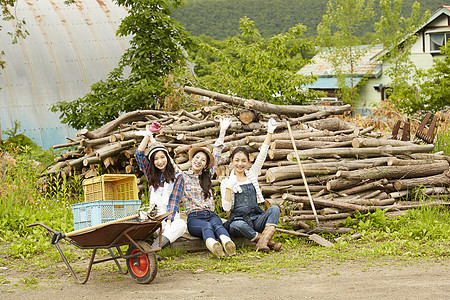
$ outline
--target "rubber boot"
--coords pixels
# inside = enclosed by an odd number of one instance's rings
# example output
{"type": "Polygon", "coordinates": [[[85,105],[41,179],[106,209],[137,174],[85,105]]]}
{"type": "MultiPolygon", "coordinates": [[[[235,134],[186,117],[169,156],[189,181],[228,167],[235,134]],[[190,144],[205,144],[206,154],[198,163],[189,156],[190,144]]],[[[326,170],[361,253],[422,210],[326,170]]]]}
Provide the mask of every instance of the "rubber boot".
{"type": "Polygon", "coordinates": [[[236,254],[236,247],[231,238],[225,235],[220,235],[220,237],[219,237],[222,243],[223,248],[228,256],[232,256],[236,254]]]}
{"type": "Polygon", "coordinates": [[[266,226],[261,234],[261,235],[257,243],[256,244],[256,250],[262,251],[268,253],[270,250],[269,246],[267,244],[271,239],[275,233],[276,229],[275,226],[266,226]]]}
{"type": "MultiPolygon", "coordinates": [[[[271,241],[273,240],[269,240],[267,243],[267,244],[271,250],[278,251],[280,251],[282,247],[282,243],[271,241]]],[[[256,243],[258,242],[261,236],[260,232],[259,234],[258,232],[257,235],[252,241],[256,243]]]]}
{"type": "Polygon", "coordinates": [[[207,249],[211,252],[218,258],[220,258],[224,256],[224,254],[222,246],[218,241],[212,238],[208,238],[205,242],[207,249]]]}
{"type": "MultiPolygon", "coordinates": [[[[162,235],[161,244],[161,250],[170,244],[170,241],[166,236],[162,235]]],[[[151,246],[151,248],[158,248],[159,246],[159,235],[153,242],[151,246]]],[[[161,261],[162,259],[162,257],[156,254],[157,261],[161,261]]]]}
{"type": "MultiPolygon", "coordinates": [[[[170,241],[166,236],[162,235],[161,244],[161,250],[170,244],[170,241]]],[[[153,242],[151,246],[151,248],[158,248],[159,246],[159,235],[153,242]]]]}

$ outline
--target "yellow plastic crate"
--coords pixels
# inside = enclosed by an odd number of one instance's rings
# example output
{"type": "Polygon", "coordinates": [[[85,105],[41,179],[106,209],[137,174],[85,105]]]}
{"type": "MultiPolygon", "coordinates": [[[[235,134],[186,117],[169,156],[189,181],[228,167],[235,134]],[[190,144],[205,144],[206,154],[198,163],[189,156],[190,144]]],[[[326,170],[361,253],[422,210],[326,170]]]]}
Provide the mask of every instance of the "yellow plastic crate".
{"type": "Polygon", "coordinates": [[[85,202],[98,201],[125,200],[139,200],[138,196],[137,181],[136,176],[132,174],[107,174],[96,177],[83,180],[84,200],[85,202]]]}

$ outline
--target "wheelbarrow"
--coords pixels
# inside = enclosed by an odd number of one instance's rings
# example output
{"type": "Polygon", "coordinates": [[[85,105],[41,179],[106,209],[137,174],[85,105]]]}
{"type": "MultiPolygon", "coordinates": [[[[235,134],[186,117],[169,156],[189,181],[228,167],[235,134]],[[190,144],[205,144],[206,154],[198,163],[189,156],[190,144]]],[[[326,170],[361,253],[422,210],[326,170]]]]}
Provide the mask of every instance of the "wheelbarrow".
{"type": "MultiPolygon", "coordinates": [[[[157,260],[155,252],[161,251],[161,244],[156,248],[152,248],[145,240],[159,229],[162,229],[161,222],[171,213],[167,213],[160,216],[140,222],[123,222],[134,219],[140,215],[135,215],[74,231],[65,234],[58,232],[47,226],[41,223],[28,224],[27,227],[38,226],[44,227],[47,231],[51,239],[51,243],[55,246],[72,275],[77,283],[83,284],[87,282],[93,265],[104,262],[114,260],[118,268],[120,273],[125,274],[129,273],[136,282],[142,284],[148,284],[154,279],[157,273],[157,260]],[[61,240],[65,240],[80,249],[92,249],[92,255],[86,273],[84,280],[79,280],[58,243],[61,240]],[[95,260],[96,253],[98,249],[107,249],[112,257],[95,260]],[[126,259],[127,270],[123,270],[117,259],[126,259]],[[125,255],[119,247],[129,245],[125,255]],[[114,253],[110,248],[116,248],[118,254],[114,253]]],[[[159,230],[159,236],[161,241],[162,230],[159,230]]]]}

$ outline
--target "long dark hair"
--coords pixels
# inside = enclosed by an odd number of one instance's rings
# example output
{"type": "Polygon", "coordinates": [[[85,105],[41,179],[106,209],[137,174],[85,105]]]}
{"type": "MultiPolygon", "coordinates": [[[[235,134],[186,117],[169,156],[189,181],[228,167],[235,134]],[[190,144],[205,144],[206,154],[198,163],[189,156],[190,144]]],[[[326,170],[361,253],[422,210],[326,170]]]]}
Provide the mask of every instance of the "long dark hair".
{"type": "MultiPolygon", "coordinates": [[[[212,182],[211,181],[211,172],[209,167],[205,168],[204,168],[199,176],[199,182],[203,192],[204,198],[204,199],[208,199],[210,197],[211,193],[212,182]]],[[[203,151],[199,150],[201,151],[197,151],[194,155],[199,152],[203,152],[206,156],[207,159],[206,166],[209,166],[210,162],[210,158],[208,154],[203,151]]]]}
{"type": "Polygon", "coordinates": [[[165,169],[164,172],[163,172],[155,166],[154,161],[154,157],[158,151],[157,151],[151,155],[150,159],[149,170],[149,175],[148,182],[149,186],[153,186],[155,190],[159,188],[160,184],[161,176],[162,173],[164,176],[164,182],[165,182],[169,183],[174,181],[175,179],[175,170],[172,164],[169,156],[166,151],[161,150],[159,150],[163,152],[167,159],[167,164],[165,169]]]}
{"type": "Polygon", "coordinates": [[[249,152],[247,148],[242,146],[238,146],[240,147],[236,147],[232,152],[230,156],[230,160],[232,160],[237,153],[241,152],[245,154],[249,161],[250,159],[249,152]]]}

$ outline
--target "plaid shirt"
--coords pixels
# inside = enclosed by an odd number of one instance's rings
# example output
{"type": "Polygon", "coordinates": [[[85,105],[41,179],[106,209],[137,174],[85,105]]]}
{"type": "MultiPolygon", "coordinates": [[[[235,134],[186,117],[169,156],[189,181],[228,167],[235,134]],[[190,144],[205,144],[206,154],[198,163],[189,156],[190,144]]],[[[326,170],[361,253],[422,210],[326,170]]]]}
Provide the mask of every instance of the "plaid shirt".
{"type": "Polygon", "coordinates": [[[149,179],[149,167],[150,163],[148,159],[145,155],[145,152],[140,150],[137,150],[135,154],[136,161],[139,167],[144,174],[147,179],[147,182],[149,179]]]}
{"type": "MultiPolygon", "coordinates": [[[[200,185],[199,176],[190,169],[177,175],[175,181],[174,188],[169,200],[167,211],[171,211],[172,215],[167,218],[173,220],[179,206],[181,200],[183,200],[184,206],[187,214],[192,212],[205,210],[214,211],[215,206],[212,190],[208,199],[204,199],[203,191],[200,185]]],[[[213,153],[214,159],[214,163],[210,170],[212,176],[217,168],[220,156],[224,145],[219,146],[214,146],[213,153]]]]}

